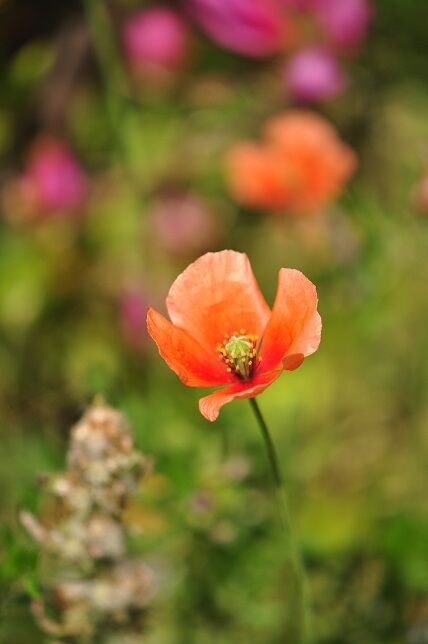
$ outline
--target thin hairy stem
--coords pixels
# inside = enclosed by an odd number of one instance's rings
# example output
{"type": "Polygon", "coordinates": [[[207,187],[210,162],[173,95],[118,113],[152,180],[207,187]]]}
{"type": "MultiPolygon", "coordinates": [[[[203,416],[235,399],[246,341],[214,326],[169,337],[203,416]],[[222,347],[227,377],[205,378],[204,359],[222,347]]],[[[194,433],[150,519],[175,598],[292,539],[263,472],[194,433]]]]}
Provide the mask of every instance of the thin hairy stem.
{"type": "Polygon", "coordinates": [[[277,454],[271,435],[255,398],[250,398],[249,401],[261,431],[269,461],[274,487],[275,497],[282,526],[284,530],[289,555],[291,590],[289,600],[289,632],[290,642],[297,644],[306,644],[310,641],[309,628],[309,614],[307,596],[305,571],[296,542],[287,500],[277,454]]]}

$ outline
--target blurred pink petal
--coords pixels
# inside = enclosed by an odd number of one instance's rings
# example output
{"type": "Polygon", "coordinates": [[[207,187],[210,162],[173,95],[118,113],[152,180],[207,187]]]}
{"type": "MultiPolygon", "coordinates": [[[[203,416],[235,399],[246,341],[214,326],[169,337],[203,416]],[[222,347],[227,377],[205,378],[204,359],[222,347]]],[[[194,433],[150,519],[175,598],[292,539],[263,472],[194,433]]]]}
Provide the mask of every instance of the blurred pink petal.
{"type": "Polygon", "coordinates": [[[290,58],[285,68],[284,79],[288,90],[295,99],[305,102],[315,102],[325,100],[334,97],[344,90],[346,83],[345,76],[337,61],[333,55],[326,51],[318,48],[308,48],[300,51],[290,58]]]}
{"type": "Polygon", "coordinates": [[[413,191],[412,198],[413,207],[421,214],[428,215],[428,168],[425,168],[422,177],[416,185],[413,191]]]}
{"type": "Polygon", "coordinates": [[[178,14],[167,7],[155,6],[147,9],[143,9],[132,15],[125,24],[123,30],[123,41],[126,54],[131,65],[138,69],[155,66],[169,70],[173,70],[182,67],[188,56],[190,35],[186,24],[178,14]]]}
{"type": "Polygon", "coordinates": [[[36,211],[41,215],[47,214],[70,213],[78,211],[82,205],[87,194],[88,182],[85,174],[78,162],[69,150],[66,144],[60,140],[47,136],[43,136],[38,139],[31,149],[28,157],[28,161],[24,173],[19,181],[21,197],[32,210],[36,211]]]}
{"type": "Polygon", "coordinates": [[[146,320],[148,309],[148,304],[141,290],[135,289],[127,292],[123,295],[120,304],[120,326],[123,338],[128,345],[140,351],[145,345],[147,338],[146,320]]]}
{"type": "Polygon", "coordinates": [[[244,55],[260,58],[272,55],[279,51],[285,44],[292,31],[290,20],[280,0],[190,0],[190,7],[194,17],[211,37],[222,46],[244,55]]]}
{"type": "Polygon", "coordinates": [[[312,7],[326,33],[328,40],[333,44],[339,47],[352,49],[358,47],[362,42],[366,36],[369,25],[373,12],[369,0],[311,0],[312,7]]]}
{"type": "Polygon", "coordinates": [[[171,254],[183,255],[208,248],[216,237],[217,227],[214,221],[213,214],[207,205],[198,197],[182,193],[177,193],[161,197],[154,206],[152,213],[153,229],[161,245],[171,254]]]}

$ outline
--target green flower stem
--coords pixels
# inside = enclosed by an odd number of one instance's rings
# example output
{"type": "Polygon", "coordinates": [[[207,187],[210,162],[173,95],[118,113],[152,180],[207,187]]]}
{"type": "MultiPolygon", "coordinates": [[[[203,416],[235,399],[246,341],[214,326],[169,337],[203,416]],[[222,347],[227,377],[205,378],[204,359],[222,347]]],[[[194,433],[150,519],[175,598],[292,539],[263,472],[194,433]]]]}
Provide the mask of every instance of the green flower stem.
{"type": "Polygon", "coordinates": [[[270,464],[276,500],[281,521],[285,534],[289,554],[291,591],[289,595],[289,609],[288,613],[290,617],[289,630],[290,644],[308,644],[310,640],[309,615],[305,572],[303,564],[295,538],[277,455],[269,430],[255,398],[250,398],[249,401],[261,431],[265,445],[270,464]]]}

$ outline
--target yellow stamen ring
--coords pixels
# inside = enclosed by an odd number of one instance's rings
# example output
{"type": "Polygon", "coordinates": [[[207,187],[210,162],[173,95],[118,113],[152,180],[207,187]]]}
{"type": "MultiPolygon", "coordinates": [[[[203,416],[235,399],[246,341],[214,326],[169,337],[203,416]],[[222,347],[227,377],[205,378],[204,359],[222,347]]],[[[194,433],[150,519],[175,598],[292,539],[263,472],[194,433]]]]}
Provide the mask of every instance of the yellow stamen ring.
{"type": "Polygon", "coordinates": [[[218,344],[216,349],[220,358],[228,365],[227,370],[229,373],[234,372],[240,378],[247,381],[251,376],[254,366],[257,353],[256,347],[258,339],[258,335],[246,334],[244,329],[240,329],[240,335],[236,332],[230,337],[226,336],[223,342],[218,344]]]}

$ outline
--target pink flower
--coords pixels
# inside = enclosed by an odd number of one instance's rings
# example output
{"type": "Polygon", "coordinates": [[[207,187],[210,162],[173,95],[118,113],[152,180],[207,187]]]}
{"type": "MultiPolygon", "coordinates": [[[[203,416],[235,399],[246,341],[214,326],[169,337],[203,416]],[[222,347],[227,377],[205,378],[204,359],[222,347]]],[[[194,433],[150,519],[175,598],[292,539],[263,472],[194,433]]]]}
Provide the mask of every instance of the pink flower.
{"type": "Polygon", "coordinates": [[[190,0],[191,11],[195,18],[212,39],[221,45],[238,53],[257,58],[263,58],[274,54],[281,50],[291,35],[292,27],[290,20],[280,0],[190,0]]]}
{"type": "Polygon", "coordinates": [[[319,22],[323,28],[330,43],[344,49],[353,49],[358,47],[365,38],[373,11],[371,6],[369,0],[311,0],[312,9],[317,17],[319,22]]]}
{"type": "Polygon", "coordinates": [[[340,93],[344,88],[346,83],[344,75],[334,56],[327,51],[319,48],[308,48],[300,51],[290,58],[286,66],[284,75],[285,83],[292,96],[298,100],[305,102],[313,102],[325,100],[333,97],[340,93]]]}
{"type": "Polygon", "coordinates": [[[168,70],[174,70],[183,66],[187,59],[189,51],[189,32],[186,24],[176,12],[166,7],[157,6],[141,10],[131,16],[124,25],[123,32],[123,41],[126,54],[131,65],[136,69],[142,71],[155,67],[168,70]]]}
{"type": "Polygon", "coordinates": [[[122,297],[120,304],[120,326],[123,338],[130,347],[140,351],[146,343],[147,338],[146,319],[148,308],[148,304],[139,288],[127,291],[122,297]]]}
{"type": "Polygon", "coordinates": [[[21,199],[29,210],[40,215],[49,214],[67,214],[78,211],[82,205],[87,194],[87,178],[81,167],[64,142],[49,136],[44,136],[39,138],[31,149],[23,176],[19,179],[19,191],[21,199]]]}
{"type": "Polygon", "coordinates": [[[184,255],[205,249],[210,246],[216,235],[216,227],[212,213],[207,205],[199,198],[190,194],[180,193],[173,193],[161,197],[155,205],[152,212],[153,229],[161,245],[169,252],[176,255],[184,255]]]}

